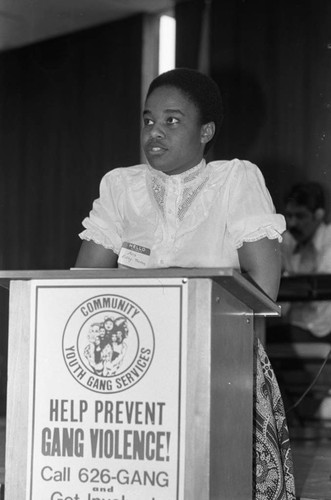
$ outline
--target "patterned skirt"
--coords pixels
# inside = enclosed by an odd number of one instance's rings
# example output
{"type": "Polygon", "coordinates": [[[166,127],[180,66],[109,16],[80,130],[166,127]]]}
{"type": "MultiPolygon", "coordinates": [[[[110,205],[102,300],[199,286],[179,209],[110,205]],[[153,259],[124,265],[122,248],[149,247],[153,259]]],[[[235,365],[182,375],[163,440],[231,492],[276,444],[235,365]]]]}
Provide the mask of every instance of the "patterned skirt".
{"type": "Polygon", "coordinates": [[[254,453],[253,457],[254,463],[254,475],[253,479],[254,489],[254,500],[296,500],[292,458],[287,423],[283,403],[277,381],[269,360],[260,341],[256,341],[255,349],[256,356],[254,399],[254,434],[253,439],[254,453]]]}

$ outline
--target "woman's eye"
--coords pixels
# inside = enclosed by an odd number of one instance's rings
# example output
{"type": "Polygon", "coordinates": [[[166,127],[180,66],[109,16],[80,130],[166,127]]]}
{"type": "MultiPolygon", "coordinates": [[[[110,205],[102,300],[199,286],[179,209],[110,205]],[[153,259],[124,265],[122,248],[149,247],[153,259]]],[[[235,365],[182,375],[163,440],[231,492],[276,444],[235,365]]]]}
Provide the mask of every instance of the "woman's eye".
{"type": "Polygon", "coordinates": [[[144,118],[143,122],[145,126],[149,126],[153,124],[153,121],[152,120],[148,118],[144,118]]]}
{"type": "Polygon", "coordinates": [[[175,124],[179,122],[179,119],[174,117],[170,117],[167,119],[167,123],[170,124],[175,124]]]}

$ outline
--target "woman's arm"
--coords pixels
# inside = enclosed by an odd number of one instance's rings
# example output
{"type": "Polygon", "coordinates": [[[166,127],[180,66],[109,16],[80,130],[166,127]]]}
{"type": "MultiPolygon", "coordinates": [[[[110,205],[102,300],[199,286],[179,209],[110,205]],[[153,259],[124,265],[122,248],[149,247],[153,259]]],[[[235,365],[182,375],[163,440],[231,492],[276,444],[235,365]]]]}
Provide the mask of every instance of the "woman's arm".
{"type": "Polygon", "coordinates": [[[117,260],[118,256],[113,251],[102,246],[92,241],[83,240],[75,265],[75,267],[84,268],[113,268],[117,267],[117,260]]]}
{"type": "Polygon", "coordinates": [[[262,290],[275,301],[277,298],[281,273],[281,258],[280,245],[277,239],[272,239],[264,238],[254,242],[244,242],[241,248],[238,249],[239,260],[242,272],[247,273],[262,290]]]}

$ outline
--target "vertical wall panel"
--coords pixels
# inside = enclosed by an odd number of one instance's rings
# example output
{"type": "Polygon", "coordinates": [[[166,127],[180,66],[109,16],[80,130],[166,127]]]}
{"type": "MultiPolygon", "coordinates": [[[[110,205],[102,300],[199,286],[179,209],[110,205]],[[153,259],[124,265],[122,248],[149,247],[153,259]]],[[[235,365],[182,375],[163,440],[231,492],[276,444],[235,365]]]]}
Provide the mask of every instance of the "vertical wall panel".
{"type": "Polygon", "coordinates": [[[98,186],[102,175],[112,168],[139,163],[139,149],[141,73],[142,16],[135,16],[125,20],[0,54],[0,104],[1,232],[3,236],[0,250],[2,254],[2,267],[9,269],[25,269],[67,268],[73,265],[80,243],[77,234],[82,229],[81,220],[89,211],[92,201],[98,194],[98,186]]]}

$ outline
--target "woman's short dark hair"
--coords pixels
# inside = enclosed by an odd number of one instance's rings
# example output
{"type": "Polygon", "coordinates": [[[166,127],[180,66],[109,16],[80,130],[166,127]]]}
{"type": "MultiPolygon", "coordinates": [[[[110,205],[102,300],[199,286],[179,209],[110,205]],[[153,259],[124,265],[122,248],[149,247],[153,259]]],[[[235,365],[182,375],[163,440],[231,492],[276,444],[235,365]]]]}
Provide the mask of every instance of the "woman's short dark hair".
{"type": "Polygon", "coordinates": [[[149,87],[146,98],[156,89],[160,87],[167,86],[175,87],[183,93],[198,109],[200,115],[201,125],[210,122],[215,122],[215,133],[213,139],[206,144],[205,153],[209,150],[212,144],[215,140],[220,128],[223,118],[223,107],[220,89],[214,80],[208,76],[196,70],[185,68],[177,68],[161,74],[152,81],[149,87]]]}
{"type": "Polygon", "coordinates": [[[291,202],[296,204],[302,206],[306,207],[309,211],[314,212],[320,208],[325,208],[325,198],[323,189],[321,185],[316,182],[305,182],[296,184],[291,188],[290,192],[286,195],[285,202],[287,204],[291,202]]]}

